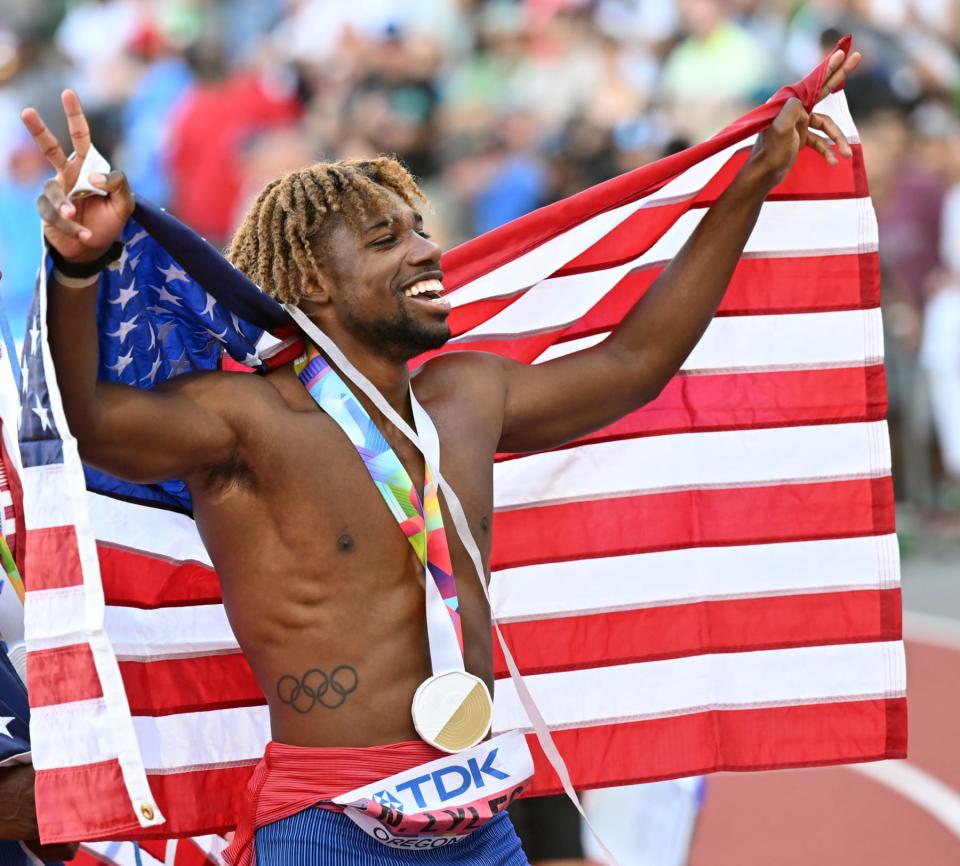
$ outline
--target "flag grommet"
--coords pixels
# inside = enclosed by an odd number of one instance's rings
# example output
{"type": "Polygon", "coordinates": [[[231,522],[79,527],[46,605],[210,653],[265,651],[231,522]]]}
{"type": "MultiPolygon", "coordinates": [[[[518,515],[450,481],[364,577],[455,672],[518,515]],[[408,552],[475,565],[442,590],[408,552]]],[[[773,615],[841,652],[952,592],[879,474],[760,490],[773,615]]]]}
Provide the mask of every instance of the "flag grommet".
{"type": "Polygon", "coordinates": [[[139,807],[141,814],[145,820],[152,821],[155,816],[155,811],[151,804],[144,802],[142,802],[139,807]]]}

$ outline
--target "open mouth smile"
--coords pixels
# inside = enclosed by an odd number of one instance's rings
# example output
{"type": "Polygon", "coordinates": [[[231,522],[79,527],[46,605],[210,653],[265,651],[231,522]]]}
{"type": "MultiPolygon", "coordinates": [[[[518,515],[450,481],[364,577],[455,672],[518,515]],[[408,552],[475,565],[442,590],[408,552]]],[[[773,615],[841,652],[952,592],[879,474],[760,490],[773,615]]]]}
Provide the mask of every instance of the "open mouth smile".
{"type": "Polygon", "coordinates": [[[420,303],[429,304],[439,310],[450,311],[449,301],[442,297],[443,286],[438,279],[425,279],[417,282],[403,291],[403,296],[420,303]]]}

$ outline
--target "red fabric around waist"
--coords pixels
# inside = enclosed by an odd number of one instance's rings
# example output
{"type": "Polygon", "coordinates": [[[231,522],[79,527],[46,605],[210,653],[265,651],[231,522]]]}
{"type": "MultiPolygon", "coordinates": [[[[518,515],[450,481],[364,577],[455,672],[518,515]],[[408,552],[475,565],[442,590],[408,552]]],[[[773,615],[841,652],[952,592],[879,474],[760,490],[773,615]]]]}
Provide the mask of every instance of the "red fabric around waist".
{"type": "Polygon", "coordinates": [[[380,746],[353,748],[319,748],[296,746],[270,741],[249,782],[235,837],[224,855],[232,866],[253,866],[255,861],[253,841],[254,833],[259,827],[290,816],[322,801],[328,801],[343,793],[441,757],[445,754],[420,740],[380,746]]]}

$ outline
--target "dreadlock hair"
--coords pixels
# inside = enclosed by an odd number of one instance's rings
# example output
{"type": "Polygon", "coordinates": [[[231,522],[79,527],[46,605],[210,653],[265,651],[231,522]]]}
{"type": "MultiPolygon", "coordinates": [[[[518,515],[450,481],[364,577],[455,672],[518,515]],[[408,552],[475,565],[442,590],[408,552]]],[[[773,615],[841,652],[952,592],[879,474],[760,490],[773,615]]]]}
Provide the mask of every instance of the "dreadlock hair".
{"type": "Polygon", "coordinates": [[[232,239],[228,257],[235,266],[281,303],[297,304],[302,296],[306,280],[318,270],[323,261],[322,247],[318,243],[331,221],[330,215],[339,213],[357,234],[369,216],[387,212],[391,204],[388,192],[394,193],[412,208],[424,203],[426,198],[406,168],[395,157],[381,156],[370,160],[348,160],[318,163],[287,174],[269,183],[259,195],[232,239]]]}

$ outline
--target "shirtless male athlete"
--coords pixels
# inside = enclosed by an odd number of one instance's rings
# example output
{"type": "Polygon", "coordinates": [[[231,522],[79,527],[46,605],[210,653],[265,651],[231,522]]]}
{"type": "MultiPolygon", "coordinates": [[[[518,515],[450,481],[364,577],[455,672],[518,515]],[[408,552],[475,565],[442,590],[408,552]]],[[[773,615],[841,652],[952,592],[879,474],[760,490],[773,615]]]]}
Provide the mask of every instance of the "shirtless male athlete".
{"type": "MultiPolygon", "coordinates": [[[[386,844],[380,824],[372,832],[329,803],[333,796],[449,756],[425,744],[410,718],[413,694],[432,672],[424,610],[425,571],[338,423],[317,404],[291,364],[262,376],[212,372],[181,375],[150,391],[97,380],[98,348],[95,313],[100,264],[131,213],[134,199],[120,171],[92,179],[108,195],[68,198],[91,140],[76,94],[66,90],[63,102],[76,155],[69,159],[34,109],[24,110],[23,121],[56,171],[37,203],[56,268],[49,289],[48,325],[51,349],[67,417],[85,462],[137,483],[183,478],[191,493],[196,523],[217,570],[229,620],[269,703],[273,741],[255,775],[232,862],[271,864],[389,863],[407,860],[494,864],[527,863],[508,818],[496,807],[458,844],[386,844]]],[[[229,257],[267,292],[299,307],[375,386],[404,422],[414,425],[417,401],[436,425],[442,450],[442,473],[460,499],[485,564],[489,553],[494,455],[552,448],[610,423],[654,398],[687,358],[713,316],[768,193],[784,178],[804,145],[834,164],[852,151],[836,124],[791,99],[759,138],[747,162],[666,270],[610,337],[594,347],[534,367],[474,351],[444,354],[410,374],[408,360],[447,341],[449,304],[439,298],[440,250],[424,231],[418,191],[408,173],[391,158],[314,165],[267,185],[236,237],[229,257]]],[[[441,507],[459,596],[464,667],[492,688],[491,613],[453,523],[448,495],[441,507]]],[[[398,807],[401,788],[423,808],[434,787],[443,793],[505,777],[490,754],[389,786],[378,793],[398,807]]],[[[355,386],[355,394],[419,490],[424,490],[424,456],[355,386]]],[[[839,87],[860,56],[834,54],[822,96],[839,87]]]]}

